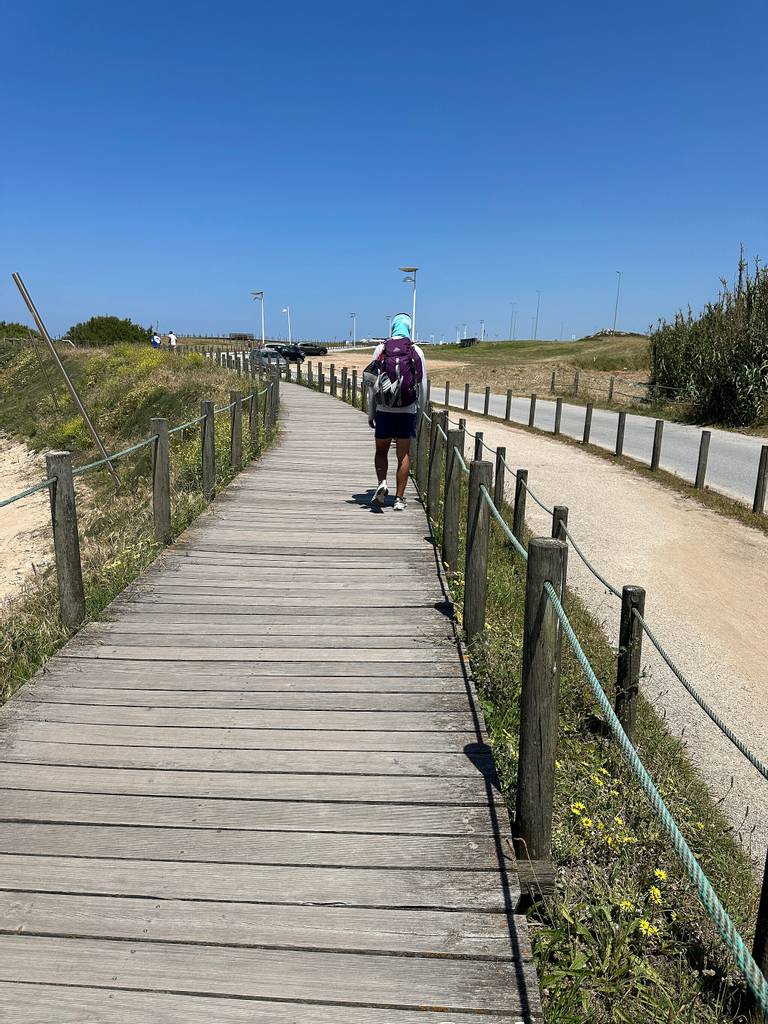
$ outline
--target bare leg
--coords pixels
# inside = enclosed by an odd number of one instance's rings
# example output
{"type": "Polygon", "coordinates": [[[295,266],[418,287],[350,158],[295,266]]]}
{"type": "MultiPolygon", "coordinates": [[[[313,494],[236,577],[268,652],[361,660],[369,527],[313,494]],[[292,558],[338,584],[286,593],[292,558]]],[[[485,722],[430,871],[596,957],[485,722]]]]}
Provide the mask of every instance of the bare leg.
{"type": "Polygon", "coordinates": [[[396,481],[396,497],[402,497],[404,496],[410,470],[410,438],[398,438],[396,441],[396,447],[398,462],[396,481]]]}
{"type": "Polygon", "coordinates": [[[387,439],[375,438],[375,455],[374,462],[377,479],[379,483],[386,480],[388,469],[388,455],[392,439],[387,439]]]}

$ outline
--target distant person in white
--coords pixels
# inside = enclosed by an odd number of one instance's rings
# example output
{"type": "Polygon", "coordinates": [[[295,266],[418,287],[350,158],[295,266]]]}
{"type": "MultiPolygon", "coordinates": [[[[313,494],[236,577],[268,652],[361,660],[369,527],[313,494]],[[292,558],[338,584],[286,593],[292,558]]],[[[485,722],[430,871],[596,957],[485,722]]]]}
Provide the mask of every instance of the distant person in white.
{"type": "Polygon", "coordinates": [[[169,347],[171,351],[175,351],[177,346],[177,337],[173,331],[170,331],[168,335],[169,347]]]}
{"type": "Polygon", "coordinates": [[[156,331],[152,333],[151,343],[152,347],[157,349],[161,348],[162,342],[159,335],[156,331]]]}
{"type": "Polygon", "coordinates": [[[372,500],[382,507],[389,492],[387,479],[388,467],[388,453],[394,439],[398,461],[394,510],[403,511],[406,507],[405,493],[410,469],[410,441],[416,435],[417,413],[425,407],[427,386],[426,362],[422,349],[411,341],[411,317],[407,314],[398,314],[392,321],[390,337],[375,349],[372,361],[364,372],[363,379],[368,385],[367,395],[369,424],[375,431],[375,456],[374,461],[378,484],[372,500]]]}

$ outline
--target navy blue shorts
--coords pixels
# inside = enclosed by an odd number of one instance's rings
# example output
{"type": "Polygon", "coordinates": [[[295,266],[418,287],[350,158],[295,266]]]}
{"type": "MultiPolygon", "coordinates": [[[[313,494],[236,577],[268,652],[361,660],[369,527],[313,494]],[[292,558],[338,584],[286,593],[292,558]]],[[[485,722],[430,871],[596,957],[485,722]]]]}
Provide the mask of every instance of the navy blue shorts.
{"type": "Polygon", "coordinates": [[[393,439],[415,438],[417,413],[397,413],[376,411],[375,416],[375,438],[380,439],[393,439]]]}

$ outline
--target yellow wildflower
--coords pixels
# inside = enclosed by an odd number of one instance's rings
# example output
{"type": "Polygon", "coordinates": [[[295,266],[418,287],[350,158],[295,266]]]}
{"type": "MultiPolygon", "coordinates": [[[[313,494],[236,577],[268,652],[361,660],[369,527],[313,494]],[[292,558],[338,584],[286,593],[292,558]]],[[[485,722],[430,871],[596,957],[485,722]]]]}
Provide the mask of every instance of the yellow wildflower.
{"type": "Polygon", "coordinates": [[[581,802],[576,802],[571,805],[571,810],[574,815],[581,815],[586,809],[586,805],[581,802]]]}
{"type": "Polygon", "coordinates": [[[667,881],[667,872],[663,869],[656,869],[654,873],[656,878],[662,881],[667,881]]]}
{"type": "Polygon", "coordinates": [[[648,937],[654,936],[659,934],[659,928],[653,925],[646,919],[641,919],[639,925],[641,932],[648,937]]]}
{"type": "Polygon", "coordinates": [[[631,901],[627,899],[622,899],[619,904],[620,909],[625,911],[632,912],[635,910],[635,906],[631,901]]]}
{"type": "Polygon", "coordinates": [[[588,817],[582,817],[581,822],[582,826],[587,829],[591,828],[593,824],[592,819],[588,817]]]}
{"type": "Polygon", "coordinates": [[[654,885],[649,888],[649,896],[652,902],[656,904],[661,904],[661,892],[659,888],[654,885]]]}
{"type": "Polygon", "coordinates": [[[619,826],[623,826],[625,824],[624,823],[623,819],[619,816],[615,816],[614,819],[614,823],[619,826]]]}
{"type": "Polygon", "coordinates": [[[596,785],[601,788],[603,787],[604,783],[602,779],[596,774],[592,773],[590,776],[591,781],[596,785]]]}

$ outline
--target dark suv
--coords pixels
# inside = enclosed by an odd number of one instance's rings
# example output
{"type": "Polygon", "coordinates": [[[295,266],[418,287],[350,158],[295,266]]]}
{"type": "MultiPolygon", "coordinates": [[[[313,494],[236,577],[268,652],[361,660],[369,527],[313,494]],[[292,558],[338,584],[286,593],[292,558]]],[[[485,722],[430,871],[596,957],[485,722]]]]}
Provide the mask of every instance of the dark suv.
{"type": "Polygon", "coordinates": [[[303,343],[299,346],[303,352],[305,356],[323,356],[328,354],[328,347],[320,343],[316,343],[306,342],[308,343],[303,343]]]}
{"type": "Polygon", "coordinates": [[[304,361],[305,357],[305,353],[301,347],[295,344],[280,343],[269,346],[280,354],[283,358],[290,362],[295,362],[300,363],[304,361]]]}

